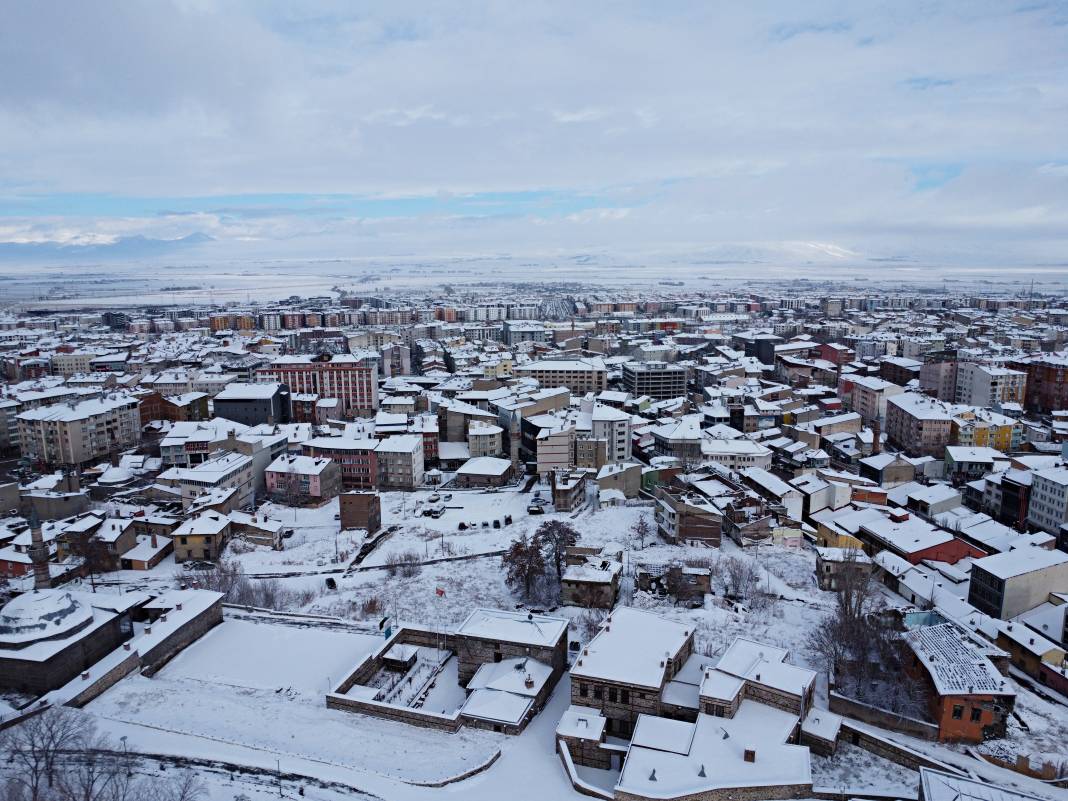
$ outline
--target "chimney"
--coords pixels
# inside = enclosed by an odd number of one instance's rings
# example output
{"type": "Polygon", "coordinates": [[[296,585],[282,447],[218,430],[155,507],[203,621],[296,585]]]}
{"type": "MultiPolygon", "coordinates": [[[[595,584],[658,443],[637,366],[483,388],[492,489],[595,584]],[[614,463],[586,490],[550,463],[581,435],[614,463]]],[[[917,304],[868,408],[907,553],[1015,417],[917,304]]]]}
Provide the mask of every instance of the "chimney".
{"type": "Polygon", "coordinates": [[[151,534],[151,547],[154,549],[158,547],[157,534],[153,531],[151,534]]]}
{"type": "Polygon", "coordinates": [[[756,754],[755,749],[749,748],[744,749],[744,761],[750,763],[755,763],[756,758],[756,754]]]}

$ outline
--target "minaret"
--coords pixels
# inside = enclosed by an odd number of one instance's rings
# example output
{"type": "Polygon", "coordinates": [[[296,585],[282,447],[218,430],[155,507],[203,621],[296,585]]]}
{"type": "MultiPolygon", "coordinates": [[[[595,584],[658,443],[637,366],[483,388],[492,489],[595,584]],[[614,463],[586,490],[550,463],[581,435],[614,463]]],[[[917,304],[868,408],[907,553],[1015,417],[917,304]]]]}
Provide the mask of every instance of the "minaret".
{"type": "Polygon", "coordinates": [[[28,553],[33,566],[34,582],[34,590],[51,589],[51,581],[49,565],[49,549],[43,538],[42,527],[36,518],[36,514],[32,514],[30,522],[31,528],[31,543],[28,553]]]}

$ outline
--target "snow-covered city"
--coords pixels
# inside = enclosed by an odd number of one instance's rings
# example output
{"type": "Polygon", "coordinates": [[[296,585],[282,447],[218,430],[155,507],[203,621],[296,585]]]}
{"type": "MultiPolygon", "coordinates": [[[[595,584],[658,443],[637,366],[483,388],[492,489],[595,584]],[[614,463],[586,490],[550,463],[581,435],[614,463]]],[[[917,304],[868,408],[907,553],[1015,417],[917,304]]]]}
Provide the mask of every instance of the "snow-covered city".
{"type": "Polygon", "coordinates": [[[1068,798],[1068,23],[1064,3],[866,3],[438,2],[47,1],[4,4],[0,43],[0,801],[771,801],[1061,801],[1068,798]]]}

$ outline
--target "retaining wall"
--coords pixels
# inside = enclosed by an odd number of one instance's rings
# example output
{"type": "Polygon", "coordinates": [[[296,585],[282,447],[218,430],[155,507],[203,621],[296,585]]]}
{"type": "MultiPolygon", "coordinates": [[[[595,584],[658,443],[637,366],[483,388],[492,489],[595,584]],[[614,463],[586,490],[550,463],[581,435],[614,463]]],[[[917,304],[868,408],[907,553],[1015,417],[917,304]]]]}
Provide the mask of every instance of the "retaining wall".
{"type": "Polygon", "coordinates": [[[837,714],[854,718],[869,724],[886,728],[926,740],[937,741],[939,736],[939,727],[935,724],[919,720],[866,704],[839,694],[832,690],[829,695],[829,710],[837,714]]]}

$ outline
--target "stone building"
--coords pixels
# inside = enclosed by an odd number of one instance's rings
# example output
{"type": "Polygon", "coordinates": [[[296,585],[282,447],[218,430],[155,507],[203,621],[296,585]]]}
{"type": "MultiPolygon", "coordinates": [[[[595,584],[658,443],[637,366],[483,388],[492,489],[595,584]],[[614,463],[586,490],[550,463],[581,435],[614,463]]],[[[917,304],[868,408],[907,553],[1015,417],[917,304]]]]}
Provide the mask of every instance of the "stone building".
{"type": "Polygon", "coordinates": [[[571,670],[571,701],[573,705],[596,709],[606,718],[605,729],[608,735],[626,737],[630,735],[639,716],[643,714],[659,715],[661,711],[661,694],[665,685],[676,675],[693,652],[695,633],[688,627],[630,607],[620,607],[606,618],[599,633],[582,650],[571,670]]]}

